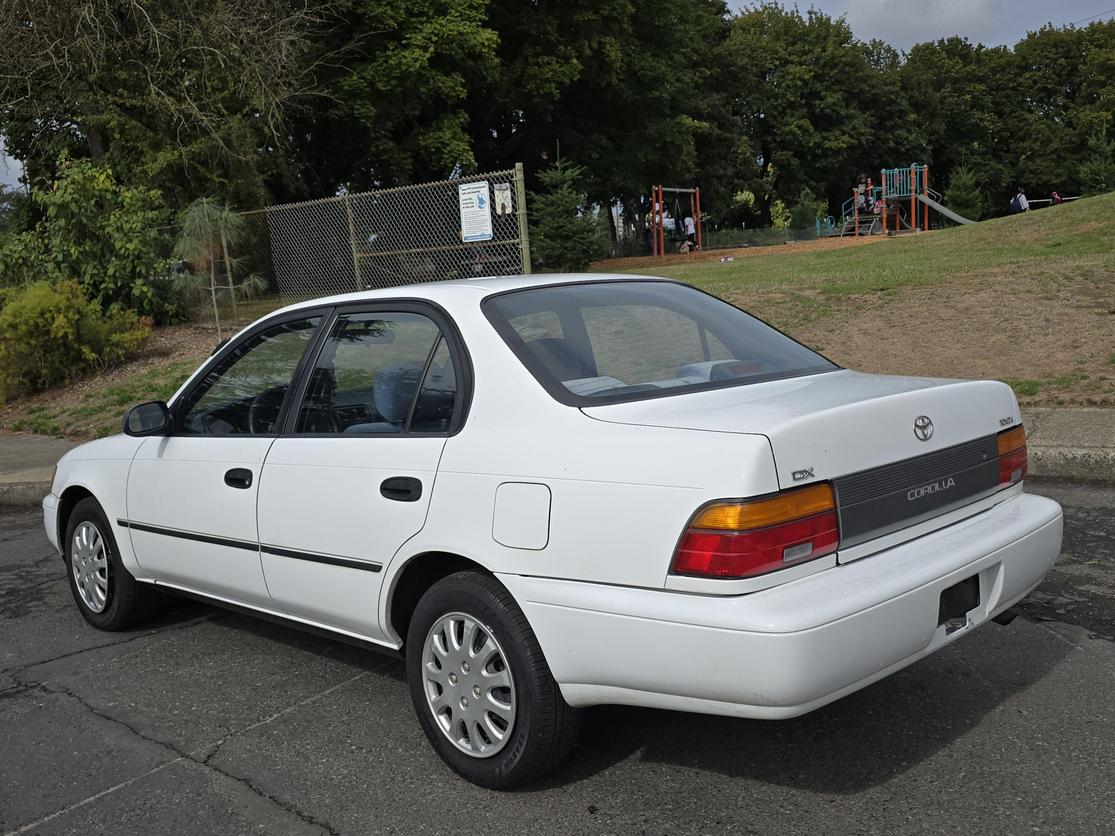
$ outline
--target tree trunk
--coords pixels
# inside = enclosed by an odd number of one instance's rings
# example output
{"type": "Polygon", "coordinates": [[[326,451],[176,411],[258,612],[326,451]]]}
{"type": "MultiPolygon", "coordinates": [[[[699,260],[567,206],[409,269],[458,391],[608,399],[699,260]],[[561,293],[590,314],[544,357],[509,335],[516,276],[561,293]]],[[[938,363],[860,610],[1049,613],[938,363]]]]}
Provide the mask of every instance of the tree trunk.
{"type": "Polygon", "coordinates": [[[236,294],[236,289],[233,274],[233,267],[229,255],[227,240],[224,230],[222,228],[221,235],[221,242],[226,274],[228,282],[232,306],[233,318],[233,327],[236,327],[239,323],[236,294]]]}
{"type": "Polygon", "coordinates": [[[216,271],[215,264],[215,259],[210,258],[210,289],[215,321],[218,333],[218,341],[222,340],[222,336],[217,299],[217,292],[215,275],[216,271]]]}
{"type": "Polygon", "coordinates": [[[103,132],[99,127],[93,126],[86,126],[85,130],[87,142],[91,159],[95,161],[102,159],[105,154],[105,140],[103,132]]]}
{"type": "Polygon", "coordinates": [[[755,196],[758,203],[762,225],[769,228],[773,226],[773,221],[771,208],[772,200],[772,191],[768,189],[768,177],[771,167],[769,150],[765,146],[762,150],[763,160],[760,170],[760,187],[755,196]]]}

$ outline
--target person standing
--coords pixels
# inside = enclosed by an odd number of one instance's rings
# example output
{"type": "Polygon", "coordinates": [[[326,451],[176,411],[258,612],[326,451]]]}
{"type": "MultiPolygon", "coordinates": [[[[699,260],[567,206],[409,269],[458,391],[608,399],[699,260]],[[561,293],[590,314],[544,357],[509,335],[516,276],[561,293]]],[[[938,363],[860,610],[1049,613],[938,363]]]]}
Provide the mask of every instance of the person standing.
{"type": "Polygon", "coordinates": [[[1029,204],[1023,188],[1019,186],[1017,193],[1012,199],[1010,205],[1010,210],[1012,214],[1025,212],[1029,212],[1029,204]]]}
{"type": "Polygon", "coordinates": [[[696,226],[694,218],[688,214],[684,219],[685,237],[692,247],[696,245],[696,226]]]}

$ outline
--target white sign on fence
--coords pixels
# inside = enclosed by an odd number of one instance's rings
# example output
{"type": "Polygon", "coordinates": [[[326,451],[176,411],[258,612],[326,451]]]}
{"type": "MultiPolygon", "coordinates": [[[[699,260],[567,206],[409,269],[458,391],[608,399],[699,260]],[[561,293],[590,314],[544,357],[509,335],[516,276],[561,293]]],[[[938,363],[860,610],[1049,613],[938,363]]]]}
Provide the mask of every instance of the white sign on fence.
{"type": "Polygon", "coordinates": [[[496,183],[493,187],[494,193],[493,198],[495,206],[495,212],[499,215],[511,215],[513,211],[510,183],[496,183]]]}
{"type": "Polygon", "coordinates": [[[459,200],[461,223],[462,242],[487,241],[493,239],[490,192],[488,180],[459,185],[459,200]]]}

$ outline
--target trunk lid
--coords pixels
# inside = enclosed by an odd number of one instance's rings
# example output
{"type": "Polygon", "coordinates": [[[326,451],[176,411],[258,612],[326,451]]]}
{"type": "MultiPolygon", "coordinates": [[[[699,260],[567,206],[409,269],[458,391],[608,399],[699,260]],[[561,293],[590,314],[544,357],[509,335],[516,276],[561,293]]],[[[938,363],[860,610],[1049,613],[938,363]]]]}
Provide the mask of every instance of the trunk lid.
{"type": "Polygon", "coordinates": [[[771,446],[781,489],[830,480],[836,486],[843,548],[972,502],[998,489],[997,432],[1022,423],[1015,397],[1007,385],[993,381],[968,381],[872,375],[843,370],[824,374],[583,409],[586,414],[599,420],[715,432],[765,435],[771,446]],[[925,417],[932,422],[932,433],[915,432],[915,422],[925,417]]]}

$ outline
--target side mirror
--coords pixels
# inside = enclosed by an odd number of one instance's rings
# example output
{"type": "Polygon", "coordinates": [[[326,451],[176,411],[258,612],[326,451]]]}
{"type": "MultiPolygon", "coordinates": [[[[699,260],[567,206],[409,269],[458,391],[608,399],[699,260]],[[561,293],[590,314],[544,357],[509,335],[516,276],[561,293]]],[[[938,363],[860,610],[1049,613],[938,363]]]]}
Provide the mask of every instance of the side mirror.
{"type": "Polygon", "coordinates": [[[123,432],[130,436],[155,436],[168,434],[171,426],[171,417],[167,404],[162,401],[152,401],[135,406],[125,413],[123,424],[123,432]]]}

